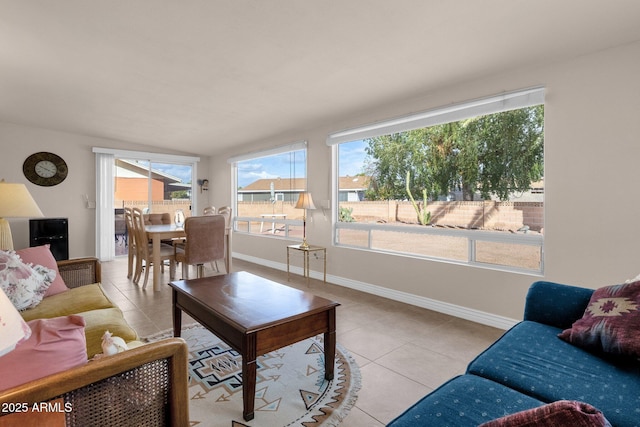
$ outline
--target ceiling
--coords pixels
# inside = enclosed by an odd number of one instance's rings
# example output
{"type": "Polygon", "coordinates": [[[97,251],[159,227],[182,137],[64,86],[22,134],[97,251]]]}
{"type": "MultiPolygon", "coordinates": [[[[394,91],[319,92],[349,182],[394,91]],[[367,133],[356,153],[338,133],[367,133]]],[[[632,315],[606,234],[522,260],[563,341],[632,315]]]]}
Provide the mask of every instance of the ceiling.
{"type": "Polygon", "coordinates": [[[235,146],[313,127],[381,105],[510,69],[552,62],[640,40],[640,0],[330,0],[316,1],[294,0],[0,0],[0,121],[169,148],[200,155],[212,155],[235,146]]]}

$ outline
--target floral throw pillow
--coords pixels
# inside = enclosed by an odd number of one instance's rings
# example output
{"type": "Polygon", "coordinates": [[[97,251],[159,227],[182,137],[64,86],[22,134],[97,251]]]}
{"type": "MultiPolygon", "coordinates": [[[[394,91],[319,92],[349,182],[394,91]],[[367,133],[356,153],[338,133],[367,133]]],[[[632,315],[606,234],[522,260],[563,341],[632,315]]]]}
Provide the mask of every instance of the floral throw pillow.
{"type": "Polygon", "coordinates": [[[23,310],[34,307],[40,303],[44,297],[45,293],[54,280],[56,274],[53,270],[39,265],[34,266],[23,263],[20,257],[13,251],[0,251],[0,286],[13,304],[18,310],[23,310]]]}
{"type": "Polygon", "coordinates": [[[578,320],[569,328],[560,333],[559,337],[568,342],[585,349],[635,357],[640,357],[640,281],[605,287],[595,290],[582,318],[578,320]]]}

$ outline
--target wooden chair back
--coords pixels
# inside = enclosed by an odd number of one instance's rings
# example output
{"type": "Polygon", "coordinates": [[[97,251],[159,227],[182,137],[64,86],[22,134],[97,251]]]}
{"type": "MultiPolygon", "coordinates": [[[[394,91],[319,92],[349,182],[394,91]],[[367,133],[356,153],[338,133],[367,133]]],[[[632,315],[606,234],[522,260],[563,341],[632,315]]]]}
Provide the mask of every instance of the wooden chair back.
{"type": "Polygon", "coordinates": [[[137,249],[137,243],[134,229],[133,224],[133,213],[131,208],[125,206],[124,211],[124,215],[128,239],[127,237],[128,247],[127,249],[128,253],[128,266],[127,277],[131,278],[134,272],[133,267],[134,263],[134,259],[136,255],[137,249]]]}
{"type": "Polygon", "coordinates": [[[232,212],[232,208],[228,206],[219,207],[218,214],[223,216],[225,217],[226,227],[230,227],[230,224],[232,212]]]}

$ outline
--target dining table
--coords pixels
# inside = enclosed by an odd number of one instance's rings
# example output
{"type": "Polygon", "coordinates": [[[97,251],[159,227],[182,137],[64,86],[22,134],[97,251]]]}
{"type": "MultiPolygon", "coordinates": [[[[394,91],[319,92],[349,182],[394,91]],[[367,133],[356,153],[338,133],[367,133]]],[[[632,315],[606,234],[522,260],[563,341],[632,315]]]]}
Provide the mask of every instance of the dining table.
{"type": "MultiPolygon", "coordinates": [[[[162,240],[187,237],[183,226],[178,226],[175,224],[150,224],[145,226],[145,231],[149,240],[152,242],[153,265],[157,266],[161,265],[161,261],[160,257],[162,240]]],[[[225,268],[227,275],[231,270],[231,231],[229,226],[225,230],[225,268]]],[[[158,268],[153,268],[153,287],[154,291],[160,291],[162,269],[158,268]]]]}

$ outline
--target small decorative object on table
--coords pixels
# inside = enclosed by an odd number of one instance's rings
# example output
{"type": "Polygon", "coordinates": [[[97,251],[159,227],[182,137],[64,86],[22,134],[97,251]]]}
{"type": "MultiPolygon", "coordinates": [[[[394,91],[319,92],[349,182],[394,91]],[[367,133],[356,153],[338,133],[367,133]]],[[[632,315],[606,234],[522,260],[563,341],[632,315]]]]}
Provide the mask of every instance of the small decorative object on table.
{"type": "Polygon", "coordinates": [[[178,209],[175,211],[174,218],[174,222],[177,227],[182,228],[184,225],[185,221],[185,217],[184,213],[182,209],[178,209]]]}

